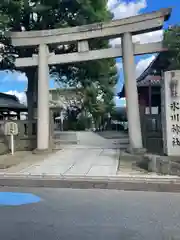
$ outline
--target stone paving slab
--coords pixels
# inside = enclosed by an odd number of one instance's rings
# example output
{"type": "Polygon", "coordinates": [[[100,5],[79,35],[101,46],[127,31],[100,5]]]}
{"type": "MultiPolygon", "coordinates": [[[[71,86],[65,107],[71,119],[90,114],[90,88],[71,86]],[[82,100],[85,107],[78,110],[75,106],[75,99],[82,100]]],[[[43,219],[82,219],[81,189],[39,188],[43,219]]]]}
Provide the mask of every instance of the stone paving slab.
{"type": "Polygon", "coordinates": [[[0,172],[19,172],[23,169],[29,167],[30,165],[38,163],[39,161],[43,161],[46,157],[54,153],[52,153],[44,155],[38,155],[34,154],[30,151],[18,151],[13,155],[9,154],[3,155],[0,156],[0,172]]]}
{"type": "Polygon", "coordinates": [[[89,176],[108,176],[115,175],[117,171],[117,170],[113,165],[111,166],[107,165],[109,166],[104,166],[100,165],[102,166],[92,166],[89,171],[86,175],[89,176]]]}
{"type": "Polygon", "coordinates": [[[0,158],[0,167],[1,171],[2,169],[4,170],[21,163],[21,162],[26,160],[27,157],[31,155],[31,152],[23,151],[21,152],[17,152],[13,155],[12,156],[9,152],[9,154],[1,155],[0,158]]]}
{"type": "Polygon", "coordinates": [[[117,174],[119,175],[123,175],[125,173],[129,173],[133,175],[134,174],[136,175],[139,174],[141,175],[146,174],[144,175],[149,174],[145,169],[140,168],[137,164],[137,162],[139,162],[142,157],[143,156],[135,156],[130,154],[123,151],[121,151],[119,158],[119,162],[117,174]]]}
{"type": "Polygon", "coordinates": [[[39,175],[50,174],[51,172],[52,176],[54,174],[56,174],[60,175],[67,171],[70,167],[69,165],[62,165],[57,167],[56,165],[54,166],[50,166],[49,169],[49,171],[47,167],[42,167],[41,165],[39,166],[33,166],[29,168],[22,171],[20,172],[23,173],[32,174],[39,175]]]}
{"type": "Polygon", "coordinates": [[[81,163],[83,164],[76,164],[68,169],[63,175],[65,176],[72,175],[81,175],[86,176],[88,172],[91,167],[91,165],[86,163],[85,164],[81,163]]]}
{"type": "Polygon", "coordinates": [[[41,162],[33,165],[21,171],[21,173],[38,174],[47,174],[72,175],[81,175],[85,176],[91,174],[94,176],[104,176],[109,175],[116,174],[118,164],[117,151],[113,149],[104,149],[106,150],[100,148],[98,149],[75,148],[69,149],[71,148],[65,149],[58,151],[41,162]],[[104,156],[101,154],[104,153],[104,156]]]}

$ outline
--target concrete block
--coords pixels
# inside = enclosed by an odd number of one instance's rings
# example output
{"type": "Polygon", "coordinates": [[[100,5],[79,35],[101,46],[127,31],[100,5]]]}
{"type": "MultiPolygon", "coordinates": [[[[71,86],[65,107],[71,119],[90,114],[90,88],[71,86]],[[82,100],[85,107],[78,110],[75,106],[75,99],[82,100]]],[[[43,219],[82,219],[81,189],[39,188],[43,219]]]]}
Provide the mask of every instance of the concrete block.
{"type": "Polygon", "coordinates": [[[131,146],[127,146],[129,147],[126,149],[126,152],[134,155],[143,155],[148,151],[144,148],[132,148],[131,146]]]}
{"type": "Polygon", "coordinates": [[[169,161],[160,161],[160,169],[159,173],[165,175],[169,175],[171,172],[171,165],[169,161]]]}
{"type": "Polygon", "coordinates": [[[172,162],[168,158],[164,156],[154,155],[146,155],[144,158],[148,164],[148,170],[149,172],[153,172],[165,175],[167,175],[171,174],[172,162]]]}
{"type": "Polygon", "coordinates": [[[178,162],[173,162],[172,160],[170,167],[170,174],[173,175],[180,176],[180,163],[178,162]]]}
{"type": "Polygon", "coordinates": [[[156,156],[153,156],[149,157],[145,157],[146,161],[147,161],[148,169],[149,172],[156,172],[157,174],[157,160],[156,156]]]}
{"type": "Polygon", "coordinates": [[[169,175],[170,173],[170,161],[164,157],[162,155],[161,157],[157,157],[156,163],[157,173],[159,173],[165,175],[169,175]]]}

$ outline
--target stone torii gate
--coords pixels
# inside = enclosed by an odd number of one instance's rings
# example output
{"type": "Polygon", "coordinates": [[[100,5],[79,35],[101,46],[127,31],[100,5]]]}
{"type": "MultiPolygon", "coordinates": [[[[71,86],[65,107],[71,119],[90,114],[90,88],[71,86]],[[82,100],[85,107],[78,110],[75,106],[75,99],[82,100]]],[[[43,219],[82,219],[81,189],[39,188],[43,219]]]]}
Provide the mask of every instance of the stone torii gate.
{"type": "Polygon", "coordinates": [[[17,58],[15,63],[16,67],[38,66],[38,105],[37,150],[47,150],[49,147],[49,85],[48,81],[49,69],[48,65],[53,65],[66,63],[79,62],[99,59],[123,57],[123,64],[125,80],[125,85],[127,100],[127,112],[129,127],[130,148],[135,150],[143,148],[140,121],[138,99],[135,69],[134,55],[139,55],[164,51],[163,47],[161,42],[144,44],[133,44],[132,39],[132,35],[140,34],[161,29],[164,23],[169,17],[171,13],[171,9],[168,8],[150,13],[113,21],[67,28],[48,30],[34,31],[12,32],[8,33],[12,40],[12,45],[25,47],[32,46],[40,48],[38,54],[27,58],[17,58]],[[110,48],[97,50],[89,50],[88,40],[98,38],[116,38],[121,36],[122,40],[122,47],[120,44],[114,48],[110,48]],[[66,54],[59,54],[49,53],[48,45],[53,44],[68,44],[76,41],[78,45],[78,52],[66,54]]]}

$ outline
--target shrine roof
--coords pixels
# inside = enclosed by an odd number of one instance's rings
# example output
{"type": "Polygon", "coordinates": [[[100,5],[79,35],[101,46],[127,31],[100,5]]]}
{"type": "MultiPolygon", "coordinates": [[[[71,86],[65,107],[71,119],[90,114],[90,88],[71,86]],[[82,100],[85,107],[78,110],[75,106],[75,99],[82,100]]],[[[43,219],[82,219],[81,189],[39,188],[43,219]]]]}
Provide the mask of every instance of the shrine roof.
{"type": "MultiPolygon", "coordinates": [[[[137,87],[146,87],[150,85],[150,84],[154,86],[160,86],[161,84],[161,75],[163,71],[168,70],[170,63],[168,56],[168,52],[160,52],[155,58],[145,70],[136,80],[137,82],[137,87]]],[[[124,84],[123,87],[121,91],[117,94],[120,98],[125,97],[125,93],[124,84]]]]}
{"type": "Polygon", "coordinates": [[[16,96],[11,95],[3,93],[0,93],[0,110],[19,110],[24,111],[22,110],[27,110],[27,107],[23,104],[21,104],[16,96]]]}

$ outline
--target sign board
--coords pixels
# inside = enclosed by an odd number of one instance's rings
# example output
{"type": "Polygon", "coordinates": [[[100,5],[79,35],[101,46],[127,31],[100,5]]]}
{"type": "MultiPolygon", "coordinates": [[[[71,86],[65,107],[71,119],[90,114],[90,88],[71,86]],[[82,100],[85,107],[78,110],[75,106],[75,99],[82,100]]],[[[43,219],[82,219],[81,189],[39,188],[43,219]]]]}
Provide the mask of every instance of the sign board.
{"type": "Polygon", "coordinates": [[[62,123],[63,123],[66,113],[67,112],[62,110],[60,114],[60,118],[62,123]]]}
{"type": "Polygon", "coordinates": [[[169,156],[180,156],[180,70],[176,70],[178,71],[171,71],[165,72],[163,80],[162,89],[162,121],[163,131],[164,149],[164,153],[168,155],[169,156]]]}
{"type": "Polygon", "coordinates": [[[18,135],[18,127],[17,123],[13,122],[8,122],[5,124],[4,133],[6,135],[18,135]]]}

